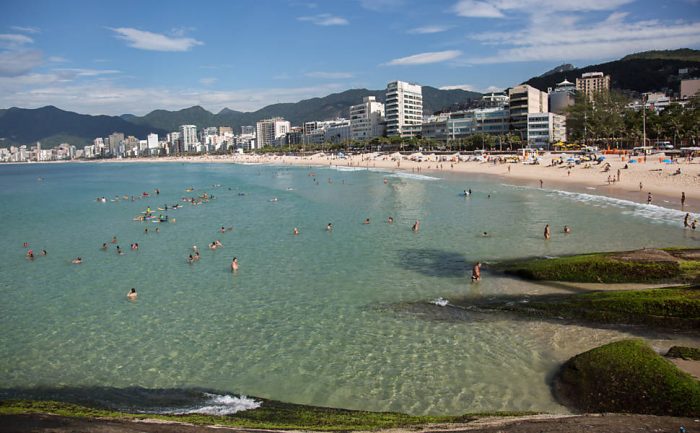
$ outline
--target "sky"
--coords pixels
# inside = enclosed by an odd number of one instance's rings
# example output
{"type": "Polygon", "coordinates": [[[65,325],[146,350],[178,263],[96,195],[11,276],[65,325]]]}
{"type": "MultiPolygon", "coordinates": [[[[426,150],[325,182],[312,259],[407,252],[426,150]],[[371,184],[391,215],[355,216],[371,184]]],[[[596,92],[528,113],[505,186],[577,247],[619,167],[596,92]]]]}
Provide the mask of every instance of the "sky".
{"type": "Polygon", "coordinates": [[[319,97],[353,88],[383,89],[393,79],[441,88],[458,88],[483,92],[511,87],[565,62],[580,67],[618,59],[631,53],[655,49],[700,48],[700,0],[236,0],[162,1],[122,0],[0,0],[0,108],[35,108],[47,105],[86,114],[145,114],[155,109],[177,110],[198,104],[215,113],[224,108],[251,112],[270,104],[319,97]]]}

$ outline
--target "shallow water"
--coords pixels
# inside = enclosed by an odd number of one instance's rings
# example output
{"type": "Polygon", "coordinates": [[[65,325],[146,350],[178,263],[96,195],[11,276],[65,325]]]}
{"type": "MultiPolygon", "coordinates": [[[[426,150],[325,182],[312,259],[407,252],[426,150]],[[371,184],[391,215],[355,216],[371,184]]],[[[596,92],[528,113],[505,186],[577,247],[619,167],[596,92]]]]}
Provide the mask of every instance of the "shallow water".
{"type": "MultiPolygon", "coordinates": [[[[214,164],[109,164],[0,165],[0,202],[2,271],[0,275],[0,381],[5,391],[38,387],[183,389],[202,388],[306,404],[421,414],[453,414],[491,410],[565,411],[552,399],[548,382],[557,367],[570,356],[606,342],[632,335],[635,330],[605,330],[496,315],[481,315],[431,304],[436,298],[475,297],[568,290],[524,282],[485,272],[479,285],[467,283],[471,265],[478,260],[490,262],[511,258],[667,246],[697,246],[700,236],[683,230],[681,212],[596,196],[505,185],[475,177],[401,174],[362,170],[214,164]],[[166,212],[177,223],[132,222],[142,211],[206,192],[215,195],[213,201],[166,212]],[[149,198],[99,203],[94,198],[139,195],[147,190],[149,198]],[[125,255],[98,249],[116,235],[125,255]],[[45,248],[49,255],[27,261],[23,241],[37,252],[45,248]],[[203,259],[191,265],[185,262],[193,244],[199,246],[203,259]],[[541,234],[546,223],[552,225],[553,239],[545,243],[541,234]],[[130,303],[124,296],[130,287],[138,288],[138,300],[130,303]],[[228,269],[233,255],[238,257],[241,269],[234,275],[228,269]],[[225,247],[214,251],[205,246],[219,238],[225,247]],[[409,229],[417,218],[422,223],[418,234],[409,229]],[[560,233],[565,223],[574,229],[568,237],[560,233]],[[458,194],[469,187],[475,193],[467,199],[458,194]],[[70,258],[81,256],[85,263],[72,266],[70,258]],[[220,226],[233,227],[232,232],[218,233],[220,226]],[[139,242],[139,251],[128,249],[132,242],[139,242]],[[400,309],[408,303],[422,308],[400,309]]],[[[657,349],[670,346],[673,335],[646,335],[657,349]]]]}

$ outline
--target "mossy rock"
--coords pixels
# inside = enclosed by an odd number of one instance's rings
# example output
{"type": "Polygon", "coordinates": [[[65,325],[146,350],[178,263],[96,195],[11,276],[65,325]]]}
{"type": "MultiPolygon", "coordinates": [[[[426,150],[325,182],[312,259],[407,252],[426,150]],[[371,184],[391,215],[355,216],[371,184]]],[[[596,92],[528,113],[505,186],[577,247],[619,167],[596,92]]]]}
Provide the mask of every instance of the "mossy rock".
{"type": "Polygon", "coordinates": [[[681,370],[655,352],[641,340],[624,340],[605,345],[575,356],[565,363],[555,379],[554,390],[557,398],[571,408],[585,412],[610,412],[681,416],[700,416],[700,382],[681,370]]]}
{"type": "Polygon", "coordinates": [[[678,260],[631,260],[618,254],[595,253],[589,254],[547,259],[536,259],[506,263],[501,266],[506,273],[532,280],[560,281],[590,283],[638,283],[672,281],[680,281],[684,279],[681,264],[678,260]]]}
{"type": "Polygon", "coordinates": [[[679,346],[674,346],[669,349],[666,355],[667,357],[676,358],[680,358],[688,360],[700,360],[700,348],[695,348],[679,346]]]}

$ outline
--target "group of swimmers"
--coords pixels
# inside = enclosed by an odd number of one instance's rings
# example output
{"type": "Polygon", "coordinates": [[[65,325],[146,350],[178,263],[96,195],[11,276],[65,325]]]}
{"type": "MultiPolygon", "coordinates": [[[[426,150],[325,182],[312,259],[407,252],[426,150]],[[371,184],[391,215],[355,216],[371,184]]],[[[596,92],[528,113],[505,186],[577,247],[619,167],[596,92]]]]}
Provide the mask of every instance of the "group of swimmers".
{"type": "Polygon", "coordinates": [[[695,217],[691,223],[690,220],[691,216],[687,212],[684,218],[684,228],[691,228],[692,230],[696,230],[698,223],[698,221],[695,217]]]}
{"type": "MultiPolygon", "coordinates": [[[[551,237],[551,229],[549,224],[546,224],[544,230],[544,239],[548,241],[551,237]]],[[[563,229],[563,233],[567,235],[572,233],[571,229],[568,225],[564,225],[563,229]]]]}

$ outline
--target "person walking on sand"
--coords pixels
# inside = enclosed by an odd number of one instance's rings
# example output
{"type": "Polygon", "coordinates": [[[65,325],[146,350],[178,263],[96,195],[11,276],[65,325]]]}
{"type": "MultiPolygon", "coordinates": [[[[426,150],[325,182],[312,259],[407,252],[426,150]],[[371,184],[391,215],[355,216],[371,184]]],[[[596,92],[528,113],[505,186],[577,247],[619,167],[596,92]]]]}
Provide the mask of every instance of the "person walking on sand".
{"type": "Polygon", "coordinates": [[[641,181],[639,184],[639,187],[640,193],[643,189],[643,185],[641,181]]]}
{"type": "Polygon", "coordinates": [[[472,273],[472,274],[471,278],[472,282],[476,282],[480,281],[480,272],[481,264],[482,263],[478,262],[473,266],[472,273]]]}
{"type": "Polygon", "coordinates": [[[544,231],[544,236],[545,240],[549,240],[551,236],[551,232],[549,224],[546,224],[544,231]]]}
{"type": "Polygon", "coordinates": [[[540,186],[540,188],[543,188],[543,180],[541,179],[539,180],[540,186]]]}

